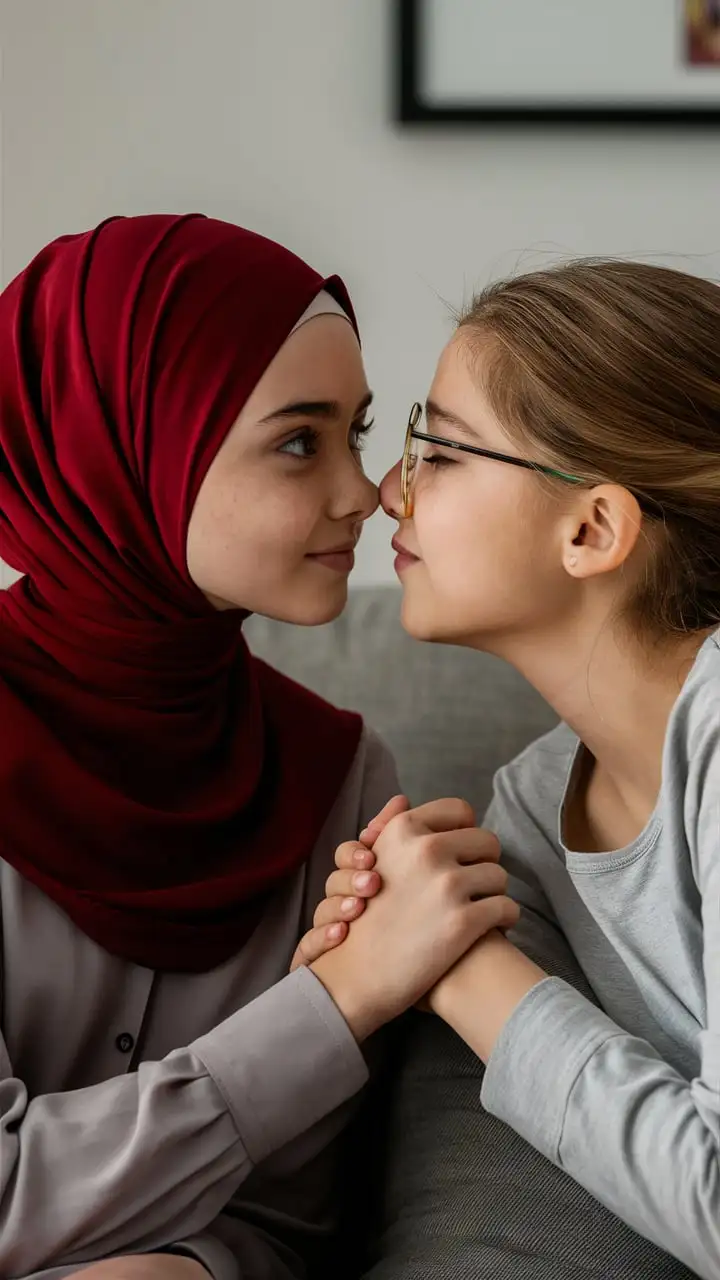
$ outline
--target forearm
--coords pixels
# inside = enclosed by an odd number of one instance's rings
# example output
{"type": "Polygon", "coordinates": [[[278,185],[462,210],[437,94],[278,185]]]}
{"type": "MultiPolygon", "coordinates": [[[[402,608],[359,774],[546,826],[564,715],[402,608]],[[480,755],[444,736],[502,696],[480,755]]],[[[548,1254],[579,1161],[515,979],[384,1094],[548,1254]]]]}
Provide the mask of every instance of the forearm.
{"type": "Polygon", "coordinates": [[[367,1065],[341,1016],[313,976],[300,969],[185,1048],[158,1062],[141,1062],[137,1071],[80,1090],[32,1097],[12,1070],[0,1040],[0,1065],[5,1058],[9,1074],[0,1079],[0,1274],[16,1275],[118,1255],[162,1250],[209,1225],[256,1166],[308,1130],[359,1091],[367,1079],[367,1065]]]}
{"type": "Polygon", "coordinates": [[[708,1106],[707,1091],[698,1080],[691,1084],[664,1062],[650,1045],[628,1034],[576,990],[556,977],[548,977],[503,937],[496,936],[477,946],[433,993],[431,1006],[487,1064],[482,1089],[482,1105],[574,1178],[631,1227],[690,1266],[697,1275],[713,1280],[720,1274],[720,1155],[714,1093],[708,1106]]]}
{"type": "Polygon", "coordinates": [[[454,1029],[483,1062],[487,1062],[504,1025],[530,990],[547,977],[543,970],[524,955],[501,933],[493,931],[480,941],[441,981],[429,995],[430,1008],[454,1029]]]}

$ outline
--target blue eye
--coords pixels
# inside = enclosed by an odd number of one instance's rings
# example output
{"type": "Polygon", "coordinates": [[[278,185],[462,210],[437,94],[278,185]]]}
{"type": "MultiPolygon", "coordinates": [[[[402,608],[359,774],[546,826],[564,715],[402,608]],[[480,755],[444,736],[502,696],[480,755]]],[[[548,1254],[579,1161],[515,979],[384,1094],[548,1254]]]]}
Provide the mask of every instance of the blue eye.
{"type": "Polygon", "coordinates": [[[317,445],[320,433],[311,428],[304,428],[290,439],[286,441],[279,447],[278,452],[304,460],[314,457],[317,452],[317,445]]]}

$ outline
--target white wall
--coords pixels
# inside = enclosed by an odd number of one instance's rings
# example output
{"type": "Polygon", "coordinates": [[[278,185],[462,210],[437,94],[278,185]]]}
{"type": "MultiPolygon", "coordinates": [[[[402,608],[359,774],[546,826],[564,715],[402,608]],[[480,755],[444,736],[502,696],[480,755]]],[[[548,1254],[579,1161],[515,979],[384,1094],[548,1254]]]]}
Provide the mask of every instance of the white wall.
{"type": "MultiPolygon", "coordinates": [[[[108,214],[197,209],[248,225],[284,241],[324,272],[340,271],[351,287],[360,316],[370,377],[377,394],[378,429],[367,453],[369,470],[378,477],[397,457],[410,401],[423,395],[449,324],[439,296],[456,302],[490,276],[571,253],[624,254],[671,262],[701,274],[720,275],[720,132],[625,131],[407,133],[389,122],[390,0],[0,0],[3,69],[2,276],[7,281],[45,241],[62,232],[86,228],[108,214]]],[[[363,543],[355,582],[393,580],[385,518],[370,523],[363,543]]]]}

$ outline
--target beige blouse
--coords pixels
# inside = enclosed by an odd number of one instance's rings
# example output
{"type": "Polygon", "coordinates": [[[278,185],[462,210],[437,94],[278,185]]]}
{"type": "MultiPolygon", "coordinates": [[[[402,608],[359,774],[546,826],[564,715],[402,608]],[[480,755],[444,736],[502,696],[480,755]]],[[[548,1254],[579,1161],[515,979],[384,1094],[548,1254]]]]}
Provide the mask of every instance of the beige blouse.
{"type": "Polygon", "coordinates": [[[218,1280],[283,1280],[302,1273],[300,1257],[331,1226],[338,1136],[349,1114],[348,1102],[366,1083],[367,1065],[338,1009],[310,970],[287,971],[298,940],[309,927],[339,842],[354,837],[399,788],[391,756],[366,728],[350,773],[307,865],[279,889],[255,934],[235,958],[209,973],[184,975],[151,971],[111,956],[82,934],[52,902],[0,860],[1,991],[0,1037],[0,1276],[55,1280],[93,1261],[116,1254],[172,1249],[198,1257],[218,1280]]]}

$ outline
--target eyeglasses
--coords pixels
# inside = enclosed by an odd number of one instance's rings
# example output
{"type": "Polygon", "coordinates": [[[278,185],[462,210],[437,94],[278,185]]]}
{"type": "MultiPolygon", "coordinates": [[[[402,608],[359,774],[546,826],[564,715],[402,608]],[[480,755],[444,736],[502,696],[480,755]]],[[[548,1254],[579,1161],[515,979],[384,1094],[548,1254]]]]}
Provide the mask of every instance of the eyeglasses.
{"type": "Polygon", "coordinates": [[[495,451],[462,443],[442,437],[425,433],[416,429],[423,413],[421,404],[416,401],[411,410],[406,433],[401,472],[401,496],[404,517],[409,518],[412,513],[412,494],[419,456],[416,442],[420,441],[444,447],[516,466],[550,476],[572,484],[583,484],[580,478],[544,465],[495,451]]]}

